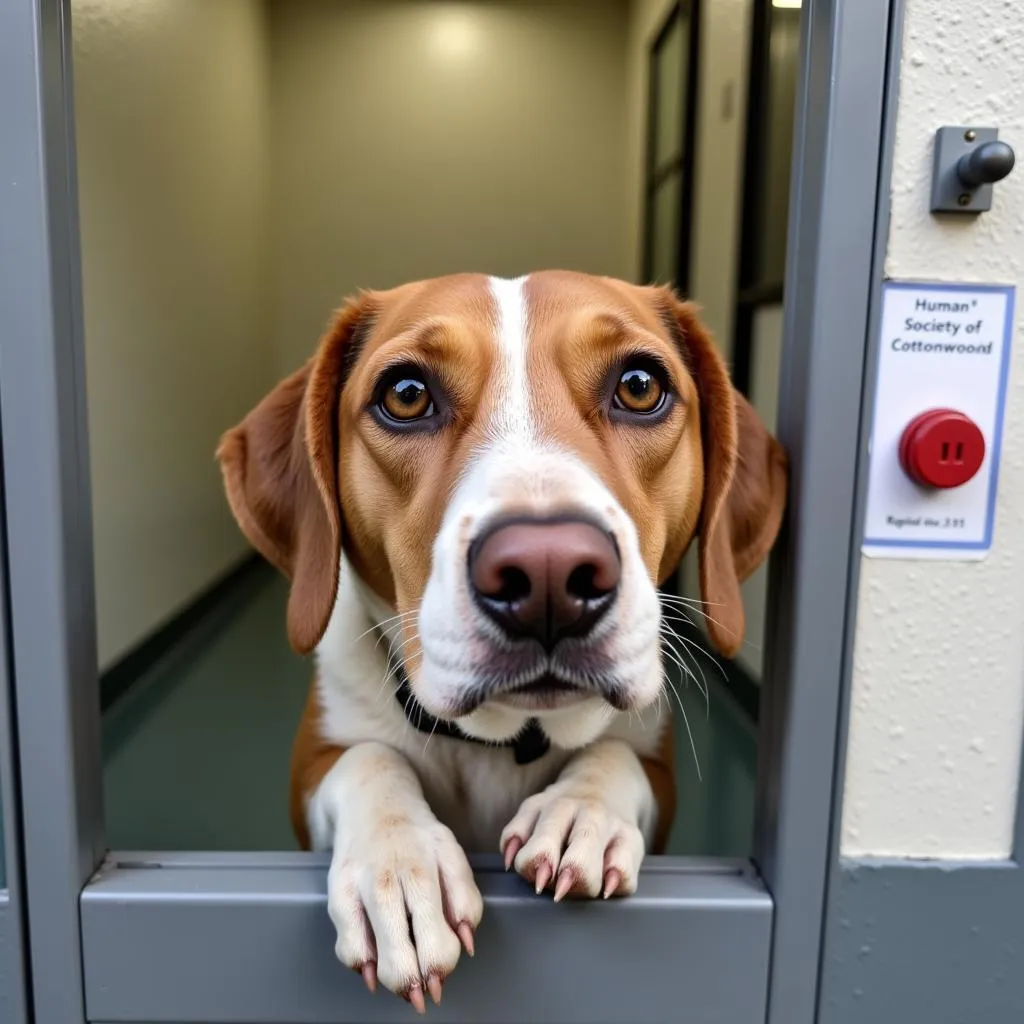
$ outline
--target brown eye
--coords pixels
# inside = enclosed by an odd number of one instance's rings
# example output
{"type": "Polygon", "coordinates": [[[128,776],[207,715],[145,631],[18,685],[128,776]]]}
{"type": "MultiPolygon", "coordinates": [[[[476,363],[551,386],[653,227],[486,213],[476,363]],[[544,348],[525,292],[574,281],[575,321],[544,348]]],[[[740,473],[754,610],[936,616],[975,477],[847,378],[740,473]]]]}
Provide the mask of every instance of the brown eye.
{"type": "Polygon", "coordinates": [[[615,393],[615,403],[620,409],[637,414],[649,414],[658,411],[662,406],[665,395],[665,390],[655,373],[644,367],[635,365],[626,368],[619,378],[615,393]]]}
{"type": "Polygon", "coordinates": [[[404,422],[420,419],[433,413],[433,403],[429,389],[423,380],[411,372],[405,372],[393,379],[384,389],[381,397],[380,406],[385,415],[394,420],[404,422]]]}

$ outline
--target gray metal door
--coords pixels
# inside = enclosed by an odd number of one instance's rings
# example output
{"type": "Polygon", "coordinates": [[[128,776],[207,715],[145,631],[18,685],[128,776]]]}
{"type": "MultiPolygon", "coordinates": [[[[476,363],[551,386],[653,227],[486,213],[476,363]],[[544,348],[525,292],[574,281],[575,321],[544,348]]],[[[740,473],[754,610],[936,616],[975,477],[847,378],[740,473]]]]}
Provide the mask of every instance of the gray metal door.
{"type": "MultiPolygon", "coordinates": [[[[411,1011],[396,999],[372,998],[335,962],[324,892],[325,861],[307,855],[122,852],[106,848],[101,797],[98,694],[75,167],[69,0],[6,0],[0,11],[0,418],[3,440],[8,610],[20,772],[25,887],[35,1020],[50,1021],[353,1021],[410,1019],[411,1011]]],[[[432,1016],[438,1021],[666,1021],[810,1024],[815,1014],[840,694],[850,604],[854,493],[884,134],[892,0],[811,0],[805,3],[790,223],[779,433],[793,460],[789,524],[773,560],[761,729],[756,857],[744,863],[651,859],[635,898],[608,904],[569,907],[535,900],[492,862],[479,861],[479,881],[487,906],[477,957],[432,1016]]]]}

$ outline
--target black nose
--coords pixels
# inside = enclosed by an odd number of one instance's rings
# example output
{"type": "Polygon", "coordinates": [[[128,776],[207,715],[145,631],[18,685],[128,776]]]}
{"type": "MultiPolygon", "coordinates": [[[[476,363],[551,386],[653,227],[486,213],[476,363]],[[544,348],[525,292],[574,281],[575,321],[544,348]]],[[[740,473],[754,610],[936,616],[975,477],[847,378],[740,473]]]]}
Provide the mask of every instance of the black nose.
{"type": "Polygon", "coordinates": [[[510,636],[537,639],[548,652],[562,638],[586,636],[614,601],[621,574],[619,554],[612,535],[583,519],[551,520],[520,520],[495,527],[471,547],[468,569],[471,589],[478,606],[510,636]]]}

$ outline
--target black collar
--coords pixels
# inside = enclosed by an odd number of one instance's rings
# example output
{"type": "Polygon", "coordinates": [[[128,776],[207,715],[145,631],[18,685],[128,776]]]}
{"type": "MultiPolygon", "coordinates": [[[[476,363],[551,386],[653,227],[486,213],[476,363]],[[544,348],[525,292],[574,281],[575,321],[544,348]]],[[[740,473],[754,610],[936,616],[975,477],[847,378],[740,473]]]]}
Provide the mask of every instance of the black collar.
{"type": "Polygon", "coordinates": [[[394,694],[408,722],[420,732],[496,747],[511,747],[517,764],[525,765],[537,760],[550,750],[550,741],[535,718],[531,718],[517,735],[505,741],[490,741],[472,736],[462,731],[454,723],[438,719],[428,713],[415,698],[403,667],[399,666],[397,673],[399,685],[394,694]]]}

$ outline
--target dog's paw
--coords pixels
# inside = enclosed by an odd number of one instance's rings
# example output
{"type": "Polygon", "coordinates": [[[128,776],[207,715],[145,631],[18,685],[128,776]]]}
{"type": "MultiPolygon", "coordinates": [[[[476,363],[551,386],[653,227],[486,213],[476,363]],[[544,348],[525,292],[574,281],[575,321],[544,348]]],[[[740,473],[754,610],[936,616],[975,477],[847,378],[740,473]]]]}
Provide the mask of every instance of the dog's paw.
{"type": "Polygon", "coordinates": [[[421,1013],[426,1010],[425,992],[439,1004],[443,983],[457,963],[462,948],[474,955],[474,932],[482,917],[483,903],[466,856],[450,830],[435,821],[417,823],[394,817],[381,820],[369,834],[335,847],[328,876],[328,911],[337,931],[336,955],[346,965],[359,972],[372,992],[378,983],[409,1001],[421,1013]]]}
{"type": "Polygon", "coordinates": [[[556,783],[543,792],[527,798],[501,835],[500,844],[507,870],[512,867],[535,887],[537,894],[553,886],[556,902],[568,895],[590,897],[632,894],[636,889],[638,874],[645,850],[643,835],[635,822],[626,820],[600,799],[589,794],[577,793],[563,783],[556,783]]]}

